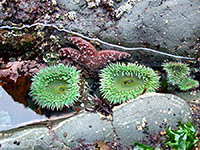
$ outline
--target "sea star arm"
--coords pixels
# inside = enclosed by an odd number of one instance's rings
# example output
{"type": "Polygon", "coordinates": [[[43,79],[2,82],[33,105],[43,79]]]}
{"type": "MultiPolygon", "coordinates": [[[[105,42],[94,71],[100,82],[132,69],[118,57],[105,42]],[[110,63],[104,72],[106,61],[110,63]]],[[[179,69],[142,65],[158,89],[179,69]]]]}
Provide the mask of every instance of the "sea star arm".
{"type": "Polygon", "coordinates": [[[67,39],[77,46],[80,50],[79,52],[78,50],[71,48],[61,48],[59,51],[60,56],[64,56],[70,58],[74,61],[76,61],[84,64],[92,68],[102,68],[107,64],[112,61],[120,60],[131,56],[129,53],[125,52],[118,51],[112,50],[107,50],[97,51],[90,43],[83,39],[78,37],[70,37],[67,39]]]}
{"type": "Polygon", "coordinates": [[[80,61],[78,62],[83,61],[81,59],[81,55],[80,51],[77,50],[72,48],[61,48],[59,51],[59,55],[62,56],[69,58],[70,58],[75,61],[80,61]]]}
{"type": "Polygon", "coordinates": [[[89,65],[93,68],[102,68],[106,65],[112,61],[120,60],[123,59],[127,58],[131,56],[129,53],[123,52],[112,50],[101,50],[103,51],[98,51],[98,55],[93,59],[91,60],[93,61],[89,62],[89,65]]]}
{"type": "Polygon", "coordinates": [[[73,44],[77,46],[77,48],[79,48],[83,56],[84,55],[91,56],[96,55],[97,52],[95,48],[87,41],[82,39],[83,38],[75,37],[70,37],[67,39],[73,43],[73,44]]]}
{"type": "Polygon", "coordinates": [[[128,58],[132,55],[128,54],[130,53],[118,51],[112,50],[103,50],[98,52],[98,56],[99,60],[104,61],[102,62],[106,61],[107,63],[111,61],[121,60],[122,59],[128,58]]]}

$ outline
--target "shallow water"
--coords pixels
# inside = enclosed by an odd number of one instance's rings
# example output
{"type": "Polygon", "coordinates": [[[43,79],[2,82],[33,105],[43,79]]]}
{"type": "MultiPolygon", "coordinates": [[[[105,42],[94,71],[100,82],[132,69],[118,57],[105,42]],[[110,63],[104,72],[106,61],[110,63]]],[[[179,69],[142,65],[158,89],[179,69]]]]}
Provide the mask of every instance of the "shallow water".
{"type": "Polygon", "coordinates": [[[10,95],[8,95],[6,91],[0,86],[0,94],[1,92],[0,101],[0,131],[8,130],[36,122],[43,121],[47,119],[48,118],[44,115],[40,115],[38,114],[28,107],[25,107],[24,105],[14,101],[10,95]]]}

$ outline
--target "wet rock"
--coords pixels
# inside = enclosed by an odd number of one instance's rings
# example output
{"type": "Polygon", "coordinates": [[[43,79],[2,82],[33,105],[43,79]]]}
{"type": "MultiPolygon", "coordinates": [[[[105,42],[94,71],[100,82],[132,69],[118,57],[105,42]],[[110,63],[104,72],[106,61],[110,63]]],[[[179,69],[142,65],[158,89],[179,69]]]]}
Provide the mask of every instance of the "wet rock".
{"type": "MultiPolygon", "coordinates": [[[[195,49],[196,41],[199,35],[200,31],[200,20],[198,19],[199,9],[198,7],[200,3],[198,0],[191,1],[187,0],[166,1],[160,0],[153,1],[149,0],[143,0],[141,1],[134,1],[130,6],[130,8],[117,19],[113,17],[114,12],[121,6],[125,5],[126,1],[122,1],[119,3],[114,2],[114,6],[109,9],[109,12],[105,5],[101,4],[96,8],[91,9],[87,7],[87,4],[80,1],[77,3],[73,2],[73,6],[77,12],[77,20],[74,22],[70,22],[70,27],[68,23],[67,25],[63,27],[72,31],[76,31],[90,37],[97,37],[102,40],[110,43],[117,44],[127,47],[150,47],[162,52],[176,55],[193,57],[199,53],[195,49]]],[[[148,63],[147,60],[151,63],[156,61],[157,65],[165,60],[175,61],[178,59],[171,59],[174,57],[168,57],[164,55],[159,55],[153,52],[140,50],[141,51],[133,51],[130,50],[126,51],[133,55],[132,61],[139,61],[143,63],[148,63]]],[[[71,4],[64,7],[70,10],[72,4],[72,2],[58,0],[58,4],[69,3],[71,4]]]]}
{"type": "Polygon", "coordinates": [[[37,149],[35,148],[46,149],[56,147],[68,149],[76,146],[81,143],[93,143],[97,140],[105,140],[112,141],[116,139],[120,141],[125,146],[129,146],[142,139],[149,136],[151,134],[166,130],[166,129],[170,124],[173,128],[180,120],[183,124],[191,120],[191,113],[189,105],[182,99],[174,95],[166,94],[148,93],[137,98],[133,100],[114,108],[113,117],[113,122],[110,121],[95,113],[82,112],[77,115],[61,121],[54,122],[52,126],[47,129],[46,127],[37,126],[24,130],[19,130],[14,132],[8,137],[1,137],[0,142],[2,149],[37,149]],[[20,141],[20,145],[14,144],[13,143],[15,140],[20,141]]]}
{"type": "MultiPolygon", "coordinates": [[[[200,3],[198,0],[192,1],[186,0],[166,1],[158,0],[154,1],[146,0],[142,0],[144,1],[137,2],[133,8],[128,11],[128,13],[123,16],[116,24],[115,28],[119,29],[116,31],[122,43],[127,42],[131,44],[132,41],[137,42],[145,43],[149,43],[160,47],[167,48],[169,53],[181,55],[187,56],[186,55],[190,54],[194,56],[194,51],[192,51],[190,47],[192,44],[198,37],[200,31],[199,29],[200,25],[199,16],[199,9],[198,7],[200,3]],[[122,39],[126,37],[127,40],[122,39]]],[[[108,31],[105,31],[103,34],[107,40],[106,35],[110,35],[108,31]]]]}
{"type": "MultiPolygon", "coordinates": [[[[104,41],[104,42],[100,42],[100,49],[112,49],[126,51],[132,54],[132,59],[129,61],[136,61],[147,64],[160,66],[165,60],[174,61],[179,61],[183,59],[147,50],[137,50],[125,49],[132,47],[149,47],[168,54],[171,54],[183,56],[193,57],[199,53],[195,48],[200,31],[199,11],[199,7],[200,2],[197,0],[192,1],[186,0],[167,1],[159,0],[154,1],[148,0],[142,0],[128,1],[131,3],[123,9],[125,11],[120,16],[116,18],[116,11],[127,3],[127,1],[123,0],[116,2],[109,6],[108,1],[101,1],[98,5],[93,8],[88,8],[88,3],[84,0],[71,1],[71,0],[59,0],[55,1],[35,1],[34,3],[31,1],[23,2],[25,1],[13,2],[2,2],[0,5],[4,14],[0,16],[0,22],[1,26],[5,25],[14,26],[22,26],[25,24],[44,23],[49,26],[54,25],[58,28],[64,30],[68,33],[73,32],[73,35],[78,35],[87,39],[93,38],[97,38],[104,41]],[[105,42],[116,44],[111,46],[104,43],[105,42]],[[23,7],[22,3],[27,3],[27,7],[23,7]],[[18,14],[23,14],[24,17],[20,18],[18,14]],[[127,48],[117,47],[118,45],[124,46],[127,48]],[[71,13],[76,15],[70,16],[71,13]]],[[[62,36],[61,39],[63,43],[67,43],[67,38],[62,36]]],[[[27,43],[22,40],[22,46],[27,43]]],[[[60,43],[62,47],[66,47],[68,45],[63,45],[60,43]]],[[[3,45],[6,41],[0,41],[3,45]]],[[[52,34],[57,34],[58,30],[52,34]]]]}
{"type": "Polygon", "coordinates": [[[46,138],[48,134],[48,129],[43,127],[39,127],[39,126],[36,128],[31,128],[24,130],[26,129],[17,132],[13,134],[11,133],[1,134],[1,139],[2,137],[0,144],[1,142],[1,148],[7,150],[12,150],[16,149],[20,150],[33,149],[40,147],[40,149],[48,149],[50,144],[50,140],[46,138]],[[44,142],[43,143],[43,138],[46,141],[44,142]],[[10,143],[9,144],[9,145],[6,144],[10,143]],[[48,143],[45,143],[46,142],[48,143]]]}
{"type": "Polygon", "coordinates": [[[150,93],[139,97],[131,101],[116,108],[113,118],[114,120],[113,124],[114,124],[116,131],[121,142],[127,145],[133,144],[135,142],[144,138],[145,137],[149,137],[149,134],[157,133],[160,131],[164,131],[169,126],[175,126],[179,121],[185,123],[192,120],[190,108],[188,104],[182,99],[174,95],[166,94],[167,95],[161,94],[150,93]]]}
{"type": "MultiPolygon", "coordinates": [[[[199,29],[199,24],[200,22],[198,18],[199,4],[199,0],[192,1],[186,0],[166,1],[158,0],[153,2],[149,0],[144,0],[142,1],[136,1],[132,6],[120,19],[116,21],[114,25],[108,29],[101,32],[102,39],[106,39],[106,41],[111,41],[110,37],[114,38],[117,43],[121,41],[121,43],[125,42],[125,43],[129,42],[140,43],[138,42],[146,43],[150,43],[154,45],[159,45],[168,49],[170,49],[173,54],[178,52],[183,54],[183,49],[188,48],[193,41],[198,37],[199,29]],[[115,34],[119,35],[118,36],[118,41],[116,41],[115,34]],[[178,47],[177,51],[172,50],[173,48],[178,47]],[[126,40],[123,39],[126,37],[126,40]]],[[[84,30],[92,31],[93,28],[89,28],[86,26],[90,23],[89,18],[99,19],[100,13],[103,13],[102,7],[94,9],[97,11],[92,10],[85,6],[87,4],[79,0],[79,3],[68,1],[57,0],[59,4],[66,4],[65,7],[69,9],[74,8],[79,12],[81,11],[85,15],[89,15],[86,21],[87,23],[81,25],[85,26],[84,30]]],[[[114,3],[115,10],[126,3],[122,1],[119,3],[114,3]]],[[[84,17],[81,17],[79,21],[84,20],[84,17]]],[[[110,22],[108,22],[102,21],[106,24],[110,22]]],[[[96,22],[92,22],[95,24],[96,22]]]]}
{"type": "Polygon", "coordinates": [[[26,24],[30,24],[34,23],[37,19],[41,17],[47,13],[52,15],[52,11],[53,12],[56,10],[53,8],[56,8],[53,2],[53,1],[40,0],[30,1],[21,0],[19,1],[4,1],[0,2],[0,11],[1,9],[0,16],[0,23],[3,24],[7,21],[9,22],[9,20],[11,24],[14,23],[13,25],[16,24],[20,24],[24,23],[26,24]]]}
{"type": "Polygon", "coordinates": [[[195,103],[200,103],[200,92],[197,90],[198,91],[194,90],[192,91],[185,91],[187,92],[179,91],[174,91],[173,93],[186,101],[190,103],[194,102],[195,103]]]}

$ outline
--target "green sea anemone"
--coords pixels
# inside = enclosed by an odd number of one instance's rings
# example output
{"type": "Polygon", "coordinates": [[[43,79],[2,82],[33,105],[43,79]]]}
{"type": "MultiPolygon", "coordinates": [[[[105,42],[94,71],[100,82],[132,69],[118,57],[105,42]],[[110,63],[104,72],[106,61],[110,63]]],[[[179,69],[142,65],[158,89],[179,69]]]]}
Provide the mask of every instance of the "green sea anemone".
{"type": "Polygon", "coordinates": [[[100,90],[105,98],[109,100],[112,103],[120,103],[125,102],[131,99],[135,98],[140,95],[145,91],[148,92],[152,92],[159,87],[159,78],[153,70],[153,69],[138,64],[128,63],[127,65],[123,63],[118,63],[114,64],[111,64],[102,70],[102,72],[100,75],[101,79],[99,80],[101,81],[100,90]]]}
{"type": "Polygon", "coordinates": [[[188,68],[188,64],[186,64],[179,62],[168,62],[170,63],[166,63],[162,65],[164,68],[164,69],[167,73],[169,83],[173,84],[171,85],[176,85],[181,83],[181,82],[185,77],[189,75],[190,71],[189,66],[188,68]]]}
{"type": "Polygon", "coordinates": [[[188,77],[184,79],[179,85],[180,90],[184,91],[188,91],[187,90],[195,88],[199,86],[199,82],[195,80],[188,77]]]}
{"type": "Polygon", "coordinates": [[[33,98],[33,99],[40,107],[49,109],[53,110],[55,109],[59,110],[63,108],[65,106],[69,107],[72,106],[74,102],[78,100],[79,92],[79,82],[80,80],[79,71],[77,71],[75,67],[71,66],[66,66],[62,64],[58,64],[60,65],[48,67],[44,69],[43,69],[32,78],[32,83],[30,88],[31,90],[30,94],[33,98]]]}

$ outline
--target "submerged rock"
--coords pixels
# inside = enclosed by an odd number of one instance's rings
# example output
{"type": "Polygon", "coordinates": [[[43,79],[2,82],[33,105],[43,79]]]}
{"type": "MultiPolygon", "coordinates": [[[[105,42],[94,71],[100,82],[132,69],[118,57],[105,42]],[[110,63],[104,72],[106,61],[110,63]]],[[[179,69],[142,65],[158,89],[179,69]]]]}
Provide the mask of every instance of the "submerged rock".
{"type": "Polygon", "coordinates": [[[174,95],[166,94],[148,93],[126,103],[121,105],[114,108],[113,113],[113,121],[106,119],[99,114],[86,112],[84,111],[72,117],[59,121],[51,123],[51,126],[40,126],[36,125],[28,128],[14,131],[8,131],[3,133],[1,137],[0,142],[2,149],[10,149],[8,150],[17,149],[46,149],[56,147],[62,149],[62,148],[69,149],[74,147],[81,143],[93,143],[97,140],[103,140],[112,141],[116,139],[120,141],[124,146],[129,146],[151,134],[166,130],[169,125],[173,127],[176,126],[179,121],[185,123],[192,120],[190,108],[188,104],[182,99],[174,95]],[[3,137],[3,135],[10,135],[7,137],[3,137]],[[19,144],[15,144],[16,139],[19,144]]]}

